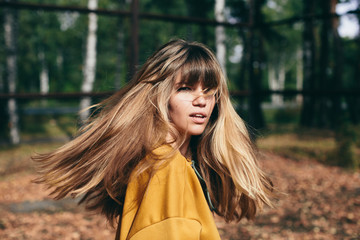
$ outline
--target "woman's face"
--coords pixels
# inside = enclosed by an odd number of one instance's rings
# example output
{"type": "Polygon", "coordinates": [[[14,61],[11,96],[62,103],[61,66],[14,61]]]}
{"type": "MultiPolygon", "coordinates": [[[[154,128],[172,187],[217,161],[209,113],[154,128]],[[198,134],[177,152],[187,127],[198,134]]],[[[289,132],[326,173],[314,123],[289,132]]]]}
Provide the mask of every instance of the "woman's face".
{"type": "Polygon", "coordinates": [[[211,115],[215,104],[215,98],[214,91],[210,89],[204,89],[201,83],[191,86],[180,84],[180,74],[175,84],[175,87],[169,101],[169,109],[170,119],[177,129],[181,134],[186,134],[186,137],[202,134],[206,126],[209,121],[211,115]]]}

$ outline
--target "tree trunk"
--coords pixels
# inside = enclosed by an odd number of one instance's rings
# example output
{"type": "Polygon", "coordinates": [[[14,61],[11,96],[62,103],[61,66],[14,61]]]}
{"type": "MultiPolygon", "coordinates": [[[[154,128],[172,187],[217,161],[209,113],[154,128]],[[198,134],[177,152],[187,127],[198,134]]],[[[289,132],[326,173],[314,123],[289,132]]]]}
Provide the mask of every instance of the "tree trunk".
{"type": "Polygon", "coordinates": [[[0,93],[4,93],[5,87],[3,75],[4,71],[3,65],[1,63],[0,65],[0,93]]]}
{"type": "MultiPolygon", "coordinates": [[[[6,139],[5,138],[7,130],[7,118],[3,117],[1,117],[0,120],[0,138],[6,139]]],[[[5,81],[3,77],[4,70],[3,65],[0,65],[0,93],[5,93],[5,81]]],[[[2,99],[0,99],[0,116],[6,116],[6,100],[2,99]]]]}
{"type": "MultiPolygon", "coordinates": [[[[39,75],[40,81],[40,92],[41,94],[45,94],[49,93],[49,76],[48,69],[45,58],[45,54],[43,50],[41,49],[38,55],[40,63],[41,70],[40,71],[40,77],[39,75]]],[[[44,104],[45,106],[47,102],[44,98],[42,101],[43,106],[44,104]]]]}
{"type": "MultiPolygon", "coordinates": [[[[115,80],[114,85],[117,90],[124,86],[125,85],[125,81],[123,80],[125,75],[124,72],[123,62],[124,50],[124,22],[122,17],[118,17],[117,22],[117,40],[118,38],[117,47],[117,60],[115,76],[115,80]]],[[[119,3],[119,9],[124,9],[125,5],[125,1],[124,0],[120,0],[119,3]]]]}
{"type": "MultiPolygon", "coordinates": [[[[17,68],[17,62],[16,23],[16,12],[13,10],[6,9],[4,14],[5,46],[7,52],[6,61],[8,93],[16,93],[17,68]]],[[[9,118],[9,122],[10,140],[12,144],[19,144],[20,142],[19,123],[19,119],[17,111],[17,104],[16,99],[12,98],[8,100],[7,106],[9,118]]]]}
{"type": "MultiPolygon", "coordinates": [[[[226,75],[226,47],[225,45],[226,35],[224,26],[216,26],[215,32],[216,52],[216,56],[220,64],[225,75],[226,75]]],[[[215,3],[215,15],[216,21],[222,22],[225,21],[224,11],[225,5],[225,0],[216,0],[215,3]]]]}
{"type": "MultiPolygon", "coordinates": [[[[343,51],[341,38],[338,32],[339,20],[338,18],[331,18],[331,33],[333,41],[333,65],[332,63],[333,69],[333,74],[330,85],[332,90],[342,89],[342,85],[343,59],[343,51]]],[[[329,118],[331,121],[331,127],[336,128],[340,125],[343,120],[341,110],[341,97],[337,95],[331,96],[331,104],[332,102],[331,108],[329,112],[329,118]]],[[[330,12],[335,14],[336,10],[336,6],[339,0],[330,0],[330,12]]]]}
{"type": "MultiPolygon", "coordinates": [[[[286,72],[285,69],[285,65],[282,63],[278,64],[269,64],[268,75],[269,73],[269,86],[271,90],[284,90],[285,84],[285,76],[286,72]]],[[[283,106],[284,102],[283,97],[283,95],[279,94],[272,94],[271,97],[271,102],[273,106],[283,106]]]]}
{"type": "Polygon", "coordinates": [[[262,67],[264,57],[263,44],[263,40],[261,35],[261,31],[260,27],[263,21],[261,12],[262,0],[251,0],[250,5],[250,23],[253,25],[249,32],[248,44],[249,62],[248,60],[249,68],[249,88],[250,92],[249,103],[249,119],[251,126],[257,129],[265,128],[265,124],[261,107],[261,97],[259,93],[261,89],[262,71],[261,67],[262,67]]]}
{"type": "MultiPolygon", "coordinates": [[[[349,112],[350,119],[353,124],[359,124],[360,122],[360,96],[346,96],[347,107],[349,112]]],[[[354,70],[353,81],[351,85],[352,89],[360,91],[360,48],[358,47],[357,50],[358,54],[357,55],[357,59],[353,64],[354,70]]],[[[360,27],[358,32],[358,33],[354,41],[356,41],[357,45],[358,46],[360,46],[360,27]]],[[[357,15],[358,25],[360,26],[360,15],[357,15]]],[[[357,1],[358,5],[357,9],[360,9],[360,0],[357,1]]]]}
{"type": "MultiPolygon", "coordinates": [[[[304,26],[303,39],[303,77],[304,75],[303,84],[303,90],[314,90],[314,86],[316,81],[315,72],[315,32],[313,20],[309,18],[305,20],[304,26]]],[[[308,127],[313,126],[314,122],[313,120],[314,110],[314,96],[308,95],[303,96],[303,103],[301,115],[300,124],[308,127]]],[[[304,0],[304,15],[313,14],[314,12],[314,1],[310,0],[304,0]]]]}
{"type": "Polygon", "coordinates": [[[244,31],[239,31],[239,35],[242,40],[243,46],[243,56],[241,60],[240,67],[238,82],[236,84],[239,90],[240,89],[245,89],[246,81],[246,76],[248,64],[247,60],[248,62],[249,58],[248,55],[249,46],[248,48],[249,43],[247,35],[244,31]]]}
{"type": "MultiPolygon", "coordinates": [[[[90,93],[93,89],[93,84],[95,80],[96,70],[96,46],[97,38],[96,34],[97,30],[97,15],[94,13],[89,13],[88,33],[86,47],[86,52],[85,61],[83,69],[83,81],[81,89],[82,93],[90,93]]],[[[80,102],[80,109],[82,110],[80,114],[80,119],[83,123],[89,116],[91,110],[87,109],[91,106],[91,97],[83,97],[80,102]]],[[[88,9],[96,9],[98,4],[97,0],[88,0],[88,9]]]]}
{"type": "Polygon", "coordinates": [[[136,74],[137,66],[139,63],[139,0],[132,0],[131,3],[131,41],[130,48],[131,46],[130,57],[130,71],[129,79],[130,79],[136,74]]]}
{"type": "MultiPolygon", "coordinates": [[[[297,52],[297,57],[296,63],[297,61],[296,70],[296,89],[298,90],[302,90],[303,88],[303,63],[302,59],[303,53],[302,49],[298,49],[297,52]]],[[[299,93],[296,97],[296,102],[298,105],[302,105],[303,103],[303,96],[300,94],[299,93]]]]}
{"type": "MultiPolygon", "coordinates": [[[[276,78],[276,74],[275,67],[271,64],[269,64],[268,67],[268,77],[269,89],[272,90],[277,90],[278,88],[278,83],[276,78]]],[[[274,94],[272,94],[271,97],[271,104],[274,105],[276,104],[276,99],[274,94]]]]}
{"type": "Polygon", "coordinates": [[[63,52],[61,49],[57,54],[56,61],[56,65],[57,79],[60,79],[57,82],[56,86],[55,84],[55,89],[52,90],[56,92],[62,91],[61,90],[61,85],[65,82],[64,73],[64,59],[63,52]]]}
{"type": "MultiPolygon", "coordinates": [[[[330,18],[326,18],[322,20],[321,32],[320,49],[319,70],[319,74],[318,83],[316,86],[316,90],[329,90],[330,80],[331,77],[329,71],[332,68],[329,66],[330,60],[329,62],[330,45],[331,31],[330,18]]],[[[316,126],[320,128],[329,127],[328,109],[330,98],[327,96],[316,97],[315,111],[316,115],[315,116],[316,126]]],[[[320,5],[324,15],[330,14],[330,5],[329,0],[321,0],[320,5]]]]}

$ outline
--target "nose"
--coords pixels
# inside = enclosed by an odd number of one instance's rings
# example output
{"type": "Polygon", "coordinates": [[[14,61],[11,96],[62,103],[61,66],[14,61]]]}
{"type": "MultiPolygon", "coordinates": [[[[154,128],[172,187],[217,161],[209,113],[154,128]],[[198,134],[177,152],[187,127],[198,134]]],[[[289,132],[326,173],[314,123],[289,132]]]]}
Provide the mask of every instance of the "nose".
{"type": "Polygon", "coordinates": [[[193,105],[195,106],[204,107],[206,106],[206,101],[205,97],[207,97],[203,95],[205,94],[201,92],[201,93],[196,96],[193,101],[193,105]]]}

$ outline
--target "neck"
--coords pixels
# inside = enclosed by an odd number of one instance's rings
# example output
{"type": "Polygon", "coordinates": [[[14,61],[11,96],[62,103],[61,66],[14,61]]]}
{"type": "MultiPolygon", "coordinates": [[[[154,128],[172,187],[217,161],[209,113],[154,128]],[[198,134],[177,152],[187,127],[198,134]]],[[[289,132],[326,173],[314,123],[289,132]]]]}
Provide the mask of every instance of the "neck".
{"type": "Polygon", "coordinates": [[[189,150],[189,145],[191,137],[187,137],[183,144],[180,146],[179,150],[182,155],[187,158],[189,157],[191,158],[189,150]]]}
{"type": "MultiPolygon", "coordinates": [[[[191,157],[191,152],[189,151],[189,147],[191,136],[187,136],[185,140],[181,146],[180,145],[179,151],[183,156],[187,158],[191,158],[192,156],[191,157]]],[[[166,140],[169,142],[173,142],[174,139],[172,138],[170,134],[168,134],[166,140]]],[[[170,144],[174,147],[176,144],[174,143],[170,144]]]]}

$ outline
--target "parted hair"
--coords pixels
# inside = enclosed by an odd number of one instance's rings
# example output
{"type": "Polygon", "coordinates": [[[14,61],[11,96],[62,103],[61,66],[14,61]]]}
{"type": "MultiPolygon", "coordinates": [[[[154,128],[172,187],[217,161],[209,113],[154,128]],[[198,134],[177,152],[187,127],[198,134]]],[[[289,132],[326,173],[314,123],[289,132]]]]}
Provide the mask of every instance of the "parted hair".
{"type": "Polygon", "coordinates": [[[239,220],[244,217],[251,219],[255,216],[257,209],[261,209],[263,204],[271,205],[272,184],[257,164],[256,151],[250,139],[246,126],[234,109],[230,101],[226,80],[220,66],[212,52],[205,46],[199,43],[180,40],[172,40],[158,49],[145,63],[127,86],[96,106],[96,112],[80,130],[76,137],[65,145],[50,153],[33,156],[40,174],[34,182],[46,184],[50,188],[55,199],[60,199],[69,195],[73,197],[80,196],[87,209],[101,211],[112,224],[122,213],[126,189],[132,176],[137,176],[145,171],[156,172],[156,163],[166,163],[166,159],[154,155],[151,161],[147,161],[155,148],[165,144],[172,144],[175,150],[180,147],[183,140],[169,118],[169,99],[174,90],[176,78],[181,73],[181,82],[188,84],[196,84],[200,82],[206,87],[215,90],[216,103],[209,122],[201,136],[192,137],[191,148],[207,187],[217,214],[223,217],[226,221],[239,220]],[[170,133],[172,143],[167,139],[170,133]]]}

